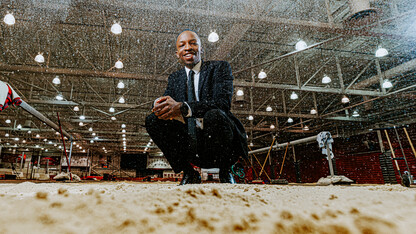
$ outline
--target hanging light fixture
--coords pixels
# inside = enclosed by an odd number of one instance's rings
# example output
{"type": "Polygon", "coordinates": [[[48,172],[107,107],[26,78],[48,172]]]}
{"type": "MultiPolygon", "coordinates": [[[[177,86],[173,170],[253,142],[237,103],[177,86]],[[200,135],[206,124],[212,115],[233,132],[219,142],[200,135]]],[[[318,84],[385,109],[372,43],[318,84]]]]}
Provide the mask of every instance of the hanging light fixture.
{"type": "Polygon", "coordinates": [[[317,110],[313,108],[313,109],[310,110],[310,114],[314,115],[317,114],[317,110]]]}
{"type": "Polygon", "coordinates": [[[115,112],[115,111],[114,107],[110,107],[109,110],[109,112],[113,112],[111,113],[115,112]]]}
{"type": "Polygon", "coordinates": [[[239,96],[243,96],[244,95],[244,91],[242,89],[238,89],[236,95],[239,96]]]}
{"type": "Polygon", "coordinates": [[[219,38],[218,34],[214,31],[215,32],[211,32],[208,37],[208,41],[213,43],[218,41],[219,39],[219,38]]]}
{"type": "Polygon", "coordinates": [[[96,140],[98,140],[100,138],[97,136],[93,138],[96,140]]]}
{"type": "Polygon", "coordinates": [[[296,51],[300,51],[306,49],[307,47],[307,45],[305,41],[301,40],[297,42],[295,46],[296,50],[296,51]]]}
{"type": "Polygon", "coordinates": [[[118,102],[122,104],[125,103],[125,100],[123,96],[121,96],[118,101],[118,102]]]}
{"type": "Polygon", "coordinates": [[[275,125],[271,124],[270,127],[270,129],[275,129],[275,125]]]}
{"type": "Polygon", "coordinates": [[[271,106],[267,106],[266,110],[267,112],[271,112],[272,111],[272,107],[271,106]]]}
{"type": "Polygon", "coordinates": [[[121,128],[126,128],[126,126],[127,125],[123,124],[122,123],[121,128]]]}
{"type": "Polygon", "coordinates": [[[126,134],[122,134],[122,137],[126,137],[126,134]]]}
{"type": "Polygon", "coordinates": [[[6,132],[5,137],[9,137],[9,134],[7,133],[6,132]]]}
{"type": "Polygon", "coordinates": [[[111,32],[117,35],[122,33],[122,28],[120,24],[115,22],[114,23],[111,27],[111,32]]]}
{"type": "Polygon", "coordinates": [[[252,121],[253,119],[254,121],[254,117],[251,115],[249,115],[248,118],[248,120],[252,121]]]}
{"type": "Polygon", "coordinates": [[[111,120],[115,121],[117,119],[115,118],[117,117],[113,116],[112,115],[111,120]]]}
{"type": "Polygon", "coordinates": [[[261,70],[258,75],[259,80],[260,79],[263,79],[267,77],[267,74],[262,70],[261,70]]]}
{"type": "Polygon", "coordinates": [[[391,88],[393,86],[391,82],[387,79],[385,80],[384,81],[382,85],[383,88],[391,88]]]}
{"type": "Polygon", "coordinates": [[[118,85],[117,83],[117,88],[122,89],[125,87],[124,83],[121,81],[119,81],[118,85]]]}
{"type": "Polygon", "coordinates": [[[122,133],[126,133],[126,130],[124,129],[122,129],[122,133]]]}
{"type": "Polygon", "coordinates": [[[115,64],[115,68],[120,69],[122,69],[124,66],[121,60],[118,60],[115,64]]]}
{"type": "Polygon", "coordinates": [[[58,94],[55,98],[60,101],[62,101],[64,99],[62,95],[63,94],[58,94]]]}
{"type": "Polygon", "coordinates": [[[287,121],[289,123],[293,123],[293,120],[290,116],[287,121]]]}
{"type": "Polygon", "coordinates": [[[353,111],[353,112],[352,116],[354,117],[358,117],[361,115],[357,112],[359,111],[353,111]]]}
{"type": "Polygon", "coordinates": [[[21,123],[20,125],[19,123],[17,126],[17,130],[18,128],[20,130],[22,127],[21,123]]]}
{"type": "Polygon", "coordinates": [[[92,136],[96,136],[96,133],[94,132],[93,131],[92,136]]]}
{"type": "Polygon", "coordinates": [[[331,82],[331,78],[329,76],[325,75],[324,76],[322,79],[322,83],[325,84],[327,84],[331,82]]]}
{"type": "Polygon", "coordinates": [[[94,141],[92,140],[90,140],[90,143],[94,143],[94,141]]]}
{"type": "Polygon", "coordinates": [[[39,51],[38,56],[37,54],[34,60],[39,63],[43,63],[45,61],[44,58],[43,53],[40,53],[39,51]]]}
{"type": "Polygon", "coordinates": [[[22,140],[22,143],[26,143],[26,140],[22,140]]]}
{"type": "Polygon", "coordinates": [[[72,109],[76,112],[80,111],[79,110],[79,107],[77,106],[76,106],[72,109]]]}
{"type": "Polygon", "coordinates": [[[26,133],[31,134],[33,132],[30,130],[26,133]]]}
{"type": "Polygon", "coordinates": [[[60,80],[59,76],[56,76],[52,81],[53,84],[57,85],[61,84],[61,80],[60,80]]]}
{"type": "Polygon", "coordinates": [[[15,23],[15,18],[12,13],[7,12],[7,14],[5,16],[3,21],[8,25],[14,25],[15,23]]]}
{"type": "Polygon", "coordinates": [[[344,95],[341,100],[342,103],[345,104],[350,102],[350,99],[346,96],[344,95]]]}
{"type": "Polygon", "coordinates": [[[294,100],[298,99],[298,95],[293,91],[290,97],[290,99],[294,100]]]}
{"type": "Polygon", "coordinates": [[[8,125],[9,123],[10,125],[11,121],[10,119],[6,119],[5,121],[8,125]]]}
{"type": "Polygon", "coordinates": [[[375,56],[379,58],[379,57],[383,57],[389,54],[387,50],[387,49],[384,48],[380,46],[377,50],[375,54],[375,56]]]}
{"type": "Polygon", "coordinates": [[[38,134],[36,134],[36,138],[40,138],[40,135],[38,134]]]}
{"type": "Polygon", "coordinates": [[[303,129],[304,131],[308,131],[309,129],[309,128],[306,124],[303,129]]]}
{"type": "Polygon", "coordinates": [[[91,132],[93,131],[93,128],[91,127],[87,130],[91,132]]]}
{"type": "Polygon", "coordinates": [[[80,115],[79,118],[81,120],[85,120],[85,116],[84,115],[80,115]]]}
{"type": "Polygon", "coordinates": [[[79,126],[84,126],[84,123],[83,122],[79,122],[79,126]]]}

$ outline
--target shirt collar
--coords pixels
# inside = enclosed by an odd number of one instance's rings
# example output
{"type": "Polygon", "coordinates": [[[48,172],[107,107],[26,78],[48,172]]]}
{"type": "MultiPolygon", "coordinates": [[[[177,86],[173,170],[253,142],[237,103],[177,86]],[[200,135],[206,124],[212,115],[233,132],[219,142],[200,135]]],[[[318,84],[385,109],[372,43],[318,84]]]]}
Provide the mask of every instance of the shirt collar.
{"type": "MultiPolygon", "coordinates": [[[[200,60],[192,69],[195,73],[195,75],[199,74],[201,68],[202,60],[200,60]]],[[[188,77],[189,75],[189,73],[191,69],[190,69],[187,67],[185,67],[186,73],[188,77]]]]}

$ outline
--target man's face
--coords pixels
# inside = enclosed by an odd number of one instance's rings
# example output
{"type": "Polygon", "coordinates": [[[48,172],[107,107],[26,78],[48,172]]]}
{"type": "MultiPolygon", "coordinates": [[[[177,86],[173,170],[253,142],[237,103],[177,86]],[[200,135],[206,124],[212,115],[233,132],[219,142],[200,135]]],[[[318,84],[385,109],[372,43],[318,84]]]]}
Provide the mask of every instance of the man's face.
{"type": "Polygon", "coordinates": [[[189,31],[183,31],[178,37],[176,43],[176,55],[180,60],[183,64],[189,68],[193,68],[201,59],[201,49],[200,40],[196,33],[189,31]]]}

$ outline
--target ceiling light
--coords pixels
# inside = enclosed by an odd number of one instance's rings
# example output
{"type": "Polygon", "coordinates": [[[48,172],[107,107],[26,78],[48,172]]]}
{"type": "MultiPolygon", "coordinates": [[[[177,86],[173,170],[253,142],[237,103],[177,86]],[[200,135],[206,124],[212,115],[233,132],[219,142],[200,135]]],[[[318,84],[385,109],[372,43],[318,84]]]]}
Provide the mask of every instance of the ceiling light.
{"type": "Polygon", "coordinates": [[[5,121],[8,125],[9,123],[10,125],[11,121],[10,119],[6,119],[5,121]]]}
{"type": "Polygon", "coordinates": [[[385,79],[382,85],[383,88],[391,88],[393,86],[391,82],[390,81],[386,79],[386,81],[385,79]]]}
{"type": "Polygon", "coordinates": [[[111,32],[117,35],[121,33],[122,33],[122,28],[120,24],[118,23],[114,23],[111,27],[111,32]]]}
{"type": "Polygon", "coordinates": [[[118,85],[117,83],[117,88],[122,89],[125,87],[124,83],[121,81],[119,81],[118,85]]]}
{"type": "Polygon", "coordinates": [[[60,135],[60,133],[58,132],[56,132],[56,135],[60,135]]]}
{"type": "Polygon", "coordinates": [[[300,41],[296,43],[295,47],[297,51],[299,51],[303,50],[307,48],[307,45],[305,41],[301,40],[300,41]]]}
{"type": "Polygon", "coordinates": [[[38,134],[37,133],[35,137],[37,138],[40,138],[40,135],[38,134]]]}
{"type": "Polygon", "coordinates": [[[15,18],[11,13],[7,12],[7,14],[5,16],[3,21],[8,25],[14,25],[15,23],[15,18]]]}
{"type": "Polygon", "coordinates": [[[96,133],[94,132],[93,131],[92,136],[96,136],[96,133]]]}
{"type": "Polygon", "coordinates": [[[125,133],[127,131],[124,129],[122,129],[122,133],[125,133]]]}
{"type": "Polygon", "coordinates": [[[37,56],[36,54],[35,61],[39,63],[43,63],[44,62],[44,58],[43,54],[39,52],[37,56]]]}
{"type": "Polygon", "coordinates": [[[271,124],[270,127],[270,129],[275,129],[275,125],[271,124]]]}
{"type": "Polygon", "coordinates": [[[17,130],[18,128],[20,130],[22,127],[21,123],[20,125],[19,123],[17,126],[17,130]]]}
{"type": "Polygon", "coordinates": [[[115,64],[115,68],[120,69],[122,69],[124,66],[121,60],[118,60],[115,64]]]}
{"type": "Polygon", "coordinates": [[[379,47],[376,52],[375,55],[377,57],[383,57],[387,55],[388,55],[388,53],[387,49],[383,48],[384,47],[379,47]]]}
{"type": "Polygon", "coordinates": [[[290,97],[290,99],[294,100],[298,99],[298,95],[294,92],[293,91],[290,97]]]}
{"type": "Polygon", "coordinates": [[[79,110],[79,107],[77,106],[76,106],[72,109],[76,112],[80,111],[79,110]]]}
{"type": "Polygon", "coordinates": [[[122,138],[125,142],[126,138],[125,137],[122,138]]]}
{"type": "Polygon", "coordinates": [[[126,134],[122,134],[122,137],[126,137],[126,134]]]}
{"type": "Polygon", "coordinates": [[[45,152],[48,152],[48,149],[45,149],[45,152]]]}
{"type": "Polygon", "coordinates": [[[26,133],[31,134],[33,132],[30,130],[26,133]]]}
{"type": "Polygon", "coordinates": [[[125,103],[125,100],[123,96],[121,96],[118,101],[120,103],[125,103]]]}
{"type": "Polygon", "coordinates": [[[218,41],[219,39],[219,37],[217,33],[215,32],[211,32],[208,37],[208,41],[210,42],[214,42],[213,43],[218,41]]]}
{"type": "Polygon", "coordinates": [[[97,135],[96,137],[93,138],[96,140],[98,140],[99,139],[97,135]]]}
{"type": "Polygon", "coordinates": [[[331,82],[331,78],[329,76],[325,75],[324,76],[322,79],[322,83],[325,84],[327,84],[331,82]]]}
{"type": "Polygon", "coordinates": [[[350,102],[349,98],[348,97],[344,95],[342,99],[341,98],[341,102],[345,104],[350,102]]]}
{"type": "Polygon", "coordinates": [[[16,141],[19,141],[19,138],[17,137],[13,139],[16,141]]]}
{"type": "Polygon", "coordinates": [[[85,116],[84,115],[80,115],[79,118],[79,119],[84,120],[85,120],[85,116]]]}
{"type": "Polygon", "coordinates": [[[26,140],[23,140],[22,143],[26,143],[26,140]]]}
{"type": "Polygon", "coordinates": [[[259,80],[260,79],[263,79],[267,77],[267,74],[262,70],[261,70],[258,75],[259,80]]]}
{"type": "Polygon", "coordinates": [[[290,116],[287,121],[289,123],[293,123],[293,120],[290,116]]]}
{"type": "Polygon", "coordinates": [[[85,149],[81,152],[85,152],[84,153],[86,152],[85,149]]]}
{"type": "Polygon", "coordinates": [[[126,128],[126,126],[127,125],[123,124],[122,123],[121,128],[126,128]]]}
{"type": "Polygon", "coordinates": [[[272,107],[271,106],[267,106],[266,110],[267,112],[271,112],[272,111],[272,107]]]}
{"type": "Polygon", "coordinates": [[[9,134],[7,133],[6,132],[5,137],[9,137],[9,134]]]}
{"type": "Polygon", "coordinates": [[[114,107],[110,107],[109,110],[109,112],[115,112],[115,111],[114,107]]]}
{"type": "Polygon", "coordinates": [[[45,141],[47,141],[46,137],[43,141],[47,142],[45,141]]]}
{"type": "MultiPolygon", "coordinates": [[[[81,145],[79,148],[80,149],[82,149],[81,145]]],[[[84,152],[85,152],[85,151],[84,150],[84,152]]]]}
{"type": "Polygon", "coordinates": [[[303,129],[304,131],[308,131],[309,129],[309,128],[306,124],[303,129]]]}
{"type": "Polygon", "coordinates": [[[61,82],[59,76],[56,76],[52,81],[53,84],[57,85],[61,84],[61,82]]]}
{"type": "Polygon", "coordinates": [[[90,143],[94,143],[94,141],[92,140],[90,140],[90,143]]]}
{"type": "Polygon", "coordinates": [[[84,123],[83,122],[79,122],[79,126],[84,126],[84,123]]]}
{"type": "Polygon", "coordinates": [[[57,145],[55,142],[54,146],[56,147],[57,145]]]}
{"type": "Polygon", "coordinates": [[[243,96],[244,95],[244,91],[242,89],[238,89],[237,93],[235,94],[238,96],[243,96]]]}
{"type": "Polygon", "coordinates": [[[313,109],[310,110],[310,114],[314,115],[317,114],[317,110],[313,108],[313,109]]]}
{"type": "Polygon", "coordinates": [[[117,117],[113,116],[112,115],[111,120],[115,121],[113,120],[116,120],[116,118],[117,117]]]}
{"type": "Polygon", "coordinates": [[[60,101],[64,99],[62,95],[60,94],[59,93],[56,97],[56,99],[60,101]]]}
{"type": "Polygon", "coordinates": [[[37,148],[39,148],[39,145],[34,146],[37,148]]]}
{"type": "Polygon", "coordinates": [[[354,117],[359,117],[360,116],[358,112],[359,111],[354,111],[352,115],[354,117]]]}
{"type": "Polygon", "coordinates": [[[54,142],[50,141],[47,143],[51,144],[54,142]]]}
{"type": "Polygon", "coordinates": [[[93,128],[91,127],[87,130],[91,132],[93,131],[93,128]]]}
{"type": "Polygon", "coordinates": [[[251,141],[250,143],[250,147],[254,146],[254,145],[251,141]]]}
{"type": "Polygon", "coordinates": [[[252,121],[253,119],[254,121],[254,117],[251,115],[249,115],[248,118],[248,120],[252,121]]]}

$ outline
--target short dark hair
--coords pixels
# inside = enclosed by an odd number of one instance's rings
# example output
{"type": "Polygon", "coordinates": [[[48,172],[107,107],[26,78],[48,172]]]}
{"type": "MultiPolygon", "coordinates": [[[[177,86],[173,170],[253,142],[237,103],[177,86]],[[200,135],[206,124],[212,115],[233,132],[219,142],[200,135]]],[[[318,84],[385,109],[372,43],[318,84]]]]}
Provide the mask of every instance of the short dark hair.
{"type": "Polygon", "coordinates": [[[176,40],[175,41],[175,45],[177,41],[179,36],[184,32],[187,31],[194,32],[197,36],[199,40],[200,41],[201,41],[199,36],[197,32],[193,30],[189,29],[185,29],[183,30],[177,34],[176,40]]]}

